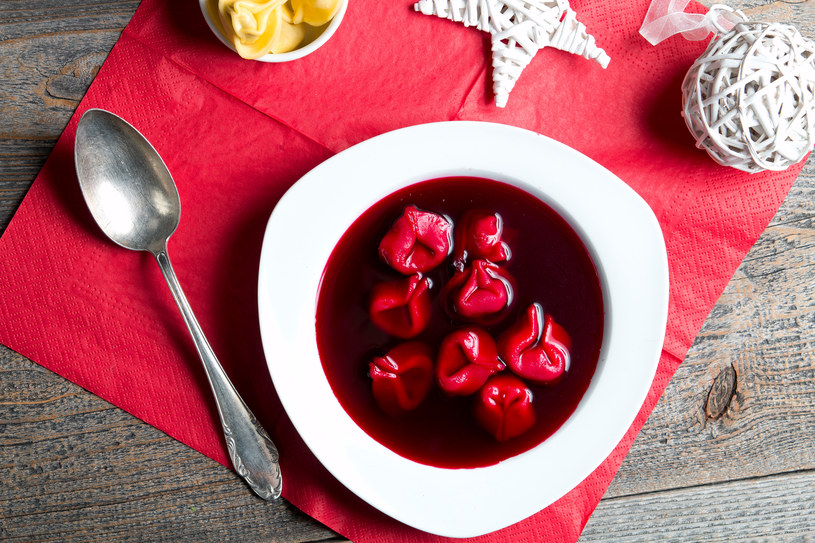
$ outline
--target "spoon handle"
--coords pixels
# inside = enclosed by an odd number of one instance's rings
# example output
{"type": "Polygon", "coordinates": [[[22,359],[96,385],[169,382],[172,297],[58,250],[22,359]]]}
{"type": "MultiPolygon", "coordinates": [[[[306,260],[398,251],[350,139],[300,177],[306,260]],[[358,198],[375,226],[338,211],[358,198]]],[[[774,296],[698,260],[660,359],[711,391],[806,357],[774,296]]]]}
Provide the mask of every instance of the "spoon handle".
{"type": "Polygon", "coordinates": [[[230,458],[235,469],[257,495],[266,500],[276,499],[280,496],[282,485],[282,478],[279,465],[279,455],[276,447],[270,438],[240,397],[220,364],[202,331],[183,292],[170,263],[165,244],[163,248],[153,252],[192,337],[203,364],[216,401],[230,458]]]}

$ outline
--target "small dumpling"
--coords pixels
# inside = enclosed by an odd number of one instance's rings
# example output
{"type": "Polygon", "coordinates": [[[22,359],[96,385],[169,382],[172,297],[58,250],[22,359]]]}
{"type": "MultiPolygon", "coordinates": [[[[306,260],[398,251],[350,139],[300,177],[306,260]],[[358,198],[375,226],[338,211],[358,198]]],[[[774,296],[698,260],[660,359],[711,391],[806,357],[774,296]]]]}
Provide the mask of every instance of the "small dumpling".
{"type": "Polygon", "coordinates": [[[445,307],[451,317],[455,319],[487,325],[493,324],[502,318],[510,307],[513,301],[513,279],[505,269],[487,260],[477,259],[460,271],[456,271],[443,290],[442,296],[446,303],[445,307]]]}
{"type": "Polygon", "coordinates": [[[503,333],[498,340],[498,348],[499,354],[512,371],[519,376],[535,384],[552,384],[560,380],[569,369],[570,361],[571,338],[564,328],[554,321],[550,314],[544,315],[541,304],[535,303],[530,305],[518,321],[503,333]]]}
{"type": "Polygon", "coordinates": [[[496,345],[489,333],[482,329],[475,327],[467,327],[453,332],[444,338],[439,349],[435,370],[436,381],[441,389],[447,394],[455,396],[463,396],[473,394],[481,388],[490,376],[502,371],[505,366],[498,357],[496,345]]]}
{"type": "Polygon", "coordinates": [[[390,416],[398,416],[419,406],[428,394],[432,386],[433,372],[433,350],[426,344],[414,341],[397,345],[381,357],[374,357],[369,364],[369,371],[374,399],[381,409],[390,416]]]}
{"type": "Polygon", "coordinates": [[[271,48],[271,52],[276,54],[288,52],[297,48],[303,41],[305,37],[306,31],[304,24],[298,24],[294,23],[294,14],[288,2],[279,8],[282,16],[281,29],[278,37],[271,48]]]}
{"type": "Polygon", "coordinates": [[[414,205],[408,205],[396,220],[380,242],[379,249],[380,258],[391,267],[405,275],[428,272],[443,262],[450,253],[452,246],[452,224],[444,217],[435,213],[419,209],[414,205]]]}
{"type": "Polygon", "coordinates": [[[430,319],[432,310],[430,292],[431,280],[419,274],[415,274],[407,278],[379,283],[374,286],[371,293],[369,304],[369,314],[373,323],[382,330],[392,335],[405,339],[414,337],[423,331],[430,319]]]}
{"type": "Polygon", "coordinates": [[[295,23],[304,22],[313,26],[320,26],[329,22],[337,13],[341,5],[342,0],[291,0],[295,23]]]}
{"type": "Polygon", "coordinates": [[[531,390],[519,379],[513,375],[504,373],[490,377],[485,384],[478,392],[474,406],[474,415],[479,424],[499,442],[503,442],[523,434],[533,427],[536,421],[536,414],[533,405],[533,396],[531,390]]]}
{"type": "Polygon", "coordinates": [[[269,53],[279,36],[282,28],[282,11],[279,9],[285,0],[272,0],[264,2],[260,2],[249,0],[219,0],[218,9],[224,28],[231,32],[233,45],[241,57],[249,59],[257,59],[269,53]]]}
{"type": "Polygon", "coordinates": [[[462,269],[468,261],[475,259],[485,259],[494,263],[508,260],[511,253],[509,247],[503,240],[503,219],[498,213],[484,210],[470,210],[457,222],[454,265],[458,269],[462,269]]]}

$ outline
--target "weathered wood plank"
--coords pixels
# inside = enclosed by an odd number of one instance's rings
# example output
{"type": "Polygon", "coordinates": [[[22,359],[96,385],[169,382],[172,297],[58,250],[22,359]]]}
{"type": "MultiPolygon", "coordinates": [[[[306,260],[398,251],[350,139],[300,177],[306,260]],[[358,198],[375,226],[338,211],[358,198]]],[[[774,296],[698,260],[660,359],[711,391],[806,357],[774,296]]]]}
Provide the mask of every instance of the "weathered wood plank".
{"type": "Polygon", "coordinates": [[[94,77],[138,5],[139,1],[86,0],[80,3],[55,0],[6,0],[0,4],[0,123],[0,235],[4,231],[12,216],[94,77]]]}
{"type": "Polygon", "coordinates": [[[104,60],[138,5],[137,1],[122,2],[89,0],[79,3],[54,0],[32,2],[15,0],[0,3],[0,80],[4,81],[0,89],[0,114],[4,121],[0,127],[0,137],[20,139],[45,137],[56,139],[104,60]]]}
{"type": "Polygon", "coordinates": [[[52,35],[64,35],[76,32],[88,32],[96,30],[120,30],[127,24],[141,0],[89,0],[75,1],[53,0],[3,0],[0,4],[0,42],[10,42],[16,40],[26,40],[52,35]]]}
{"type": "Polygon", "coordinates": [[[260,541],[333,541],[334,533],[281,500],[270,504],[255,497],[232,471],[218,464],[119,409],[5,348],[0,346],[0,481],[0,540],[80,542],[101,541],[260,541]]]}
{"type": "Polygon", "coordinates": [[[736,481],[657,493],[603,500],[588,523],[580,539],[581,543],[600,541],[613,541],[617,543],[640,541],[736,542],[741,541],[811,541],[815,539],[815,471],[806,471],[751,480],[736,481]]]}
{"type": "Polygon", "coordinates": [[[728,4],[732,7],[741,9],[750,20],[756,21],[783,22],[794,23],[805,36],[815,40],[815,0],[793,0],[781,1],[751,0],[747,1],[737,0],[728,0],[721,2],[712,2],[708,0],[702,0],[703,4],[710,5],[716,3],[728,4]]]}

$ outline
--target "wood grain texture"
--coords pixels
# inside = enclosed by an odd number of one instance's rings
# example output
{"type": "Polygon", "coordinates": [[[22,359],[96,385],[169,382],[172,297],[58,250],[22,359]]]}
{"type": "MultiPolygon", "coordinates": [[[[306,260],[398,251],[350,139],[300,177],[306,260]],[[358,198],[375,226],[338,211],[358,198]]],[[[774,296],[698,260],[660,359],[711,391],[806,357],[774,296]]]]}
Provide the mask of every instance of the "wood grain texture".
{"type": "Polygon", "coordinates": [[[323,541],[335,539],[334,533],[281,500],[269,503],[256,498],[244,483],[230,470],[45,369],[0,346],[0,481],[0,541],[14,542],[163,541],[323,541]]]}
{"type": "Polygon", "coordinates": [[[728,482],[649,494],[603,500],[581,536],[581,543],[600,541],[628,542],[635,541],[683,541],[706,542],[771,541],[794,541],[805,542],[815,540],[815,501],[810,499],[815,482],[815,472],[804,472],[728,482]]]}
{"type": "Polygon", "coordinates": [[[0,118],[0,236],[5,229],[13,214],[104,60],[138,5],[138,1],[117,1],[85,0],[81,2],[50,0],[2,0],[0,6],[0,118]]]}
{"type": "MultiPolygon", "coordinates": [[[[815,159],[810,159],[785,202],[728,285],[582,535],[581,541],[728,541],[761,539],[799,541],[815,540],[815,287],[814,272],[815,159]]],[[[0,541],[341,541],[334,533],[282,501],[270,504],[257,500],[232,472],[151,427],[4,347],[0,347],[0,535],[0,541]]],[[[103,61],[139,3],[135,0],[2,0],[0,10],[0,235],[8,222],[103,61]]],[[[725,0],[755,20],[795,21],[804,34],[815,39],[815,1],[725,0]]]]}

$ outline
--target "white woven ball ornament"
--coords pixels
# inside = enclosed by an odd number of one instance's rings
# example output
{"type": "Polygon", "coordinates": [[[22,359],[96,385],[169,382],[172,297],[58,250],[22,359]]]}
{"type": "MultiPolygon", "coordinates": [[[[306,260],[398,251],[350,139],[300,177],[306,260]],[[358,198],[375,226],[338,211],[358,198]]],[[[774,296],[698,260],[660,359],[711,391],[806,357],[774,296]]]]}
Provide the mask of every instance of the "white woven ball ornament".
{"type": "Polygon", "coordinates": [[[705,149],[716,162],[751,173],[766,170],[782,170],[804,159],[815,143],[815,42],[806,40],[793,25],[744,21],[737,24],[728,32],[715,36],[704,53],[691,67],[683,82],[683,116],[699,147],[705,149]]]}

